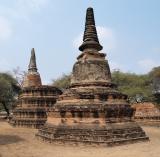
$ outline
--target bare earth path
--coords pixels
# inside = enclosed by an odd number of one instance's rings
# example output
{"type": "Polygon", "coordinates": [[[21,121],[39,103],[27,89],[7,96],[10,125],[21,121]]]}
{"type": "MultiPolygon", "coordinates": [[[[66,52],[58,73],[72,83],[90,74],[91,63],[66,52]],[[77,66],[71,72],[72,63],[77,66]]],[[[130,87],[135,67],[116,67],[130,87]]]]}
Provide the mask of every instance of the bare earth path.
{"type": "Polygon", "coordinates": [[[8,123],[4,122],[0,122],[0,157],[160,157],[160,128],[152,127],[144,127],[144,129],[149,137],[150,137],[150,142],[145,142],[127,145],[119,146],[108,148],[100,147],[70,146],[60,146],[52,144],[44,143],[35,139],[35,133],[38,131],[34,129],[23,129],[15,128],[11,127],[8,123]]]}

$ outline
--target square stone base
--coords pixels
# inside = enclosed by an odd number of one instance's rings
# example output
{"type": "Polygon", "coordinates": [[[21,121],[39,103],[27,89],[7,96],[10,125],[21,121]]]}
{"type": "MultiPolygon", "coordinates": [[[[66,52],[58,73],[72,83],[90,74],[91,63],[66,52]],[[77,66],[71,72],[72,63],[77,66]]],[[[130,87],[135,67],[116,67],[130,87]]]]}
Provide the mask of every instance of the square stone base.
{"type": "Polygon", "coordinates": [[[45,141],[52,142],[60,144],[81,144],[94,145],[111,146],[123,144],[138,142],[143,141],[148,141],[149,139],[145,134],[145,133],[137,123],[133,122],[128,122],[126,123],[107,123],[106,126],[99,126],[94,124],[92,125],[81,125],[79,124],[75,126],[60,125],[56,126],[50,124],[46,124],[45,126],[40,129],[36,135],[38,139],[41,139],[45,141]]]}

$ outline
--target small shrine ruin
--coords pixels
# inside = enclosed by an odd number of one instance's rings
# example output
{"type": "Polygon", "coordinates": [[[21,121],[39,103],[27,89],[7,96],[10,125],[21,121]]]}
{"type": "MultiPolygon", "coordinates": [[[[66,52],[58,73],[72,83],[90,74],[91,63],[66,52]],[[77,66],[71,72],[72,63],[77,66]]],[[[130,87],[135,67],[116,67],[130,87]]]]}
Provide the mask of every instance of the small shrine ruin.
{"type": "Polygon", "coordinates": [[[42,85],[40,75],[37,70],[36,59],[35,52],[33,48],[31,52],[31,57],[28,69],[28,72],[25,77],[21,93],[18,99],[16,108],[13,111],[13,116],[10,122],[13,126],[24,127],[35,128],[39,128],[43,126],[47,119],[47,112],[53,107],[56,102],[57,97],[61,94],[61,90],[53,86],[42,85]]]}
{"type": "Polygon", "coordinates": [[[135,112],[134,117],[136,121],[144,125],[147,125],[160,126],[160,110],[156,105],[151,102],[145,102],[141,103],[137,103],[132,105],[132,106],[135,110],[135,112]]]}

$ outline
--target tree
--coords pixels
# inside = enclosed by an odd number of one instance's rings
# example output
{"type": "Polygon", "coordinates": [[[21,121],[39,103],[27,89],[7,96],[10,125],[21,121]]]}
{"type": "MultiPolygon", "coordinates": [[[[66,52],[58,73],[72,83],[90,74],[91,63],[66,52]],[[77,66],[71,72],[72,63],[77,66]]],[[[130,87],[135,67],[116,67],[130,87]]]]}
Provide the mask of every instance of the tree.
{"type": "Polygon", "coordinates": [[[54,79],[52,85],[53,85],[61,89],[62,90],[66,89],[68,86],[69,88],[71,75],[69,73],[68,75],[64,74],[62,76],[56,79],[54,79]]]}
{"type": "Polygon", "coordinates": [[[113,72],[112,73],[112,79],[113,83],[117,84],[119,90],[123,93],[127,94],[129,97],[130,102],[138,102],[147,101],[151,101],[153,97],[152,95],[151,86],[151,81],[149,76],[147,75],[149,74],[143,75],[139,75],[132,73],[124,73],[119,71],[115,71],[113,72]]]}
{"type": "MultiPolygon", "coordinates": [[[[160,67],[156,67],[152,69],[151,72],[142,75],[142,74],[129,73],[125,73],[118,70],[112,72],[112,82],[116,84],[118,86],[118,90],[123,93],[128,95],[129,99],[129,100],[131,103],[149,101],[156,102],[156,100],[153,94],[153,89],[154,89],[158,89],[159,93],[158,92],[159,104],[160,102],[160,67]],[[155,87],[155,81],[156,83],[156,88],[155,87]]],[[[53,85],[54,85],[64,90],[66,88],[70,85],[70,79],[71,75],[67,75],[63,74],[63,76],[57,79],[53,80],[53,85]]]]}
{"type": "Polygon", "coordinates": [[[160,78],[160,66],[156,67],[155,67],[149,72],[149,76],[152,78],[156,78],[156,77],[160,78]]]}
{"type": "Polygon", "coordinates": [[[16,97],[20,91],[20,87],[18,86],[17,81],[11,74],[7,73],[0,73],[0,104],[2,109],[2,106],[7,113],[9,117],[10,111],[10,109],[14,102],[15,102],[16,98],[16,97]]]}
{"type": "Polygon", "coordinates": [[[149,76],[152,81],[152,92],[155,97],[155,102],[158,104],[160,104],[160,65],[159,67],[155,67],[149,72],[149,76]]]}
{"type": "Polygon", "coordinates": [[[25,77],[27,73],[26,72],[21,70],[20,67],[15,67],[17,68],[13,69],[13,73],[16,79],[19,86],[22,87],[23,86],[23,82],[25,77]]]}

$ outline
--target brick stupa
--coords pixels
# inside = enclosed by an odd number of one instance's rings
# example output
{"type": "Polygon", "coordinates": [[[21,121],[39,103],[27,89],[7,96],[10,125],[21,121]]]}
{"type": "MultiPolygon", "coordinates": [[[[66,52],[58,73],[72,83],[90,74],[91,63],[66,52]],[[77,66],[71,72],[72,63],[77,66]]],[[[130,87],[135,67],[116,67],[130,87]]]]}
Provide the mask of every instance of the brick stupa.
{"type": "Polygon", "coordinates": [[[14,126],[23,127],[35,128],[39,128],[43,126],[47,119],[47,112],[49,112],[56,102],[58,95],[62,93],[61,92],[58,88],[51,86],[42,85],[40,75],[37,70],[36,59],[35,53],[34,49],[32,49],[30,62],[28,68],[28,72],[25,77],[24,80],[21,94],[19,96],[16,108],[13,111],[13,117],[10,123],[14,126]]]}
{"type": "Polygon", "coordinates": [[[101,145],[110,146],[118,144],[129,143],[149,140],[145,133],[142,129],[137,123],[132,120],[133,113],[134,111],[128,103],[127,100],[127,95],[121,93],[117,90],[116,85],[112,83],[110,70],[108,62],[105,58],[106,54],[98,52],[103,49],[99,42],[95,25],[93,10],[92,8],[88,8],[87,10],[85,28],[83,42],[79,49],[82,53],[77,57],[77,62],[74,64],[72,74],[70,87],[64,91],[63,95],[60,95],[58,100],[54,107],[54,110],[48,117],[47,123],[40,129],[36,135],[39,138],[47,141],[59,143],[82,144],[101,145]]]}
{"type": "Polygon", "coordinates": [[[132,106],[136,111],[134,115],[135,120],[139,123],[144,125],[159,126],[160,126],[160,76],[155,76],[153,80],[152,81],[152,101],[150,102],[141,102],[133,104],[132,106]]]}
{"type": "Polygon", "coordinates": [[[140,123],[146,125],[160,126],[160,110],[154,103],[150,102],[144,102],[142,103],[137,103],[132,105],[132,106],[136,111],[134,115],[135,120],[140,123]]]}

